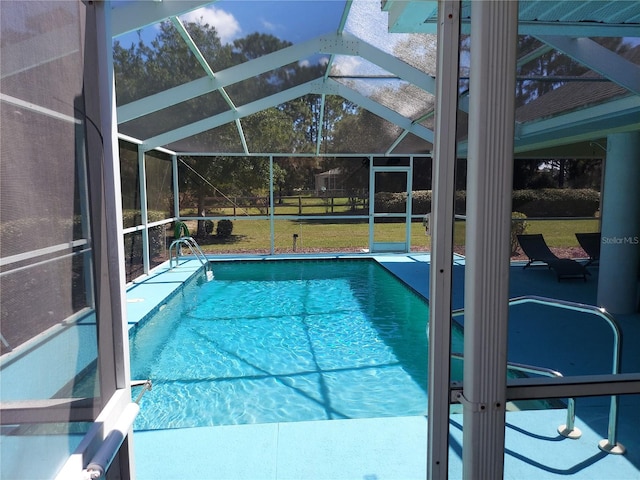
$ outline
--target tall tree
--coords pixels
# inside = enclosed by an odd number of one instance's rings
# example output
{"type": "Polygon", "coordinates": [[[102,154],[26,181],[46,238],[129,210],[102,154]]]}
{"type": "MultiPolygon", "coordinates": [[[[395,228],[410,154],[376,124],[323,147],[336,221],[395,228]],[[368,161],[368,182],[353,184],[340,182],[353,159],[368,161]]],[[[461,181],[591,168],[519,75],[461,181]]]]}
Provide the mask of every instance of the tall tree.
{"type": "MultiPolygon", "coordinates": [[[[551,50],[541,55],[535,56],[530,62],[518,66],[518,80],[516,84],[516,107],[535,101],[549,92],[573,81],[578,77],[585,76],[589,72],[588,68],[560,52],[555,50],[551,50]]],[[[514,189],[531,188],[539,185],[549,186],[549,179],[553,178],[556,186],[561,188],[567,185],[571,186],[578,183],[572,180],[572,176],[578,173],[579,168],[575,167],[575,160],[565,159],[558,159],[551,161],[533,159],[526,161],[515,160],[514,171],[514,189]],[[548,164],[548,173],[542,172],[544,164],[548,164]]],[[[519,36],[518,54],[522,56],[543,47],[543,43],[531,36],[519,36]]],[[[629,47],[620,38],[593,39],[618,54],[624,53],[629,47]]]]}
{"type": "MultiPolygon", "coordinates": [[[[202,77],[206,74],[171,22],[163,22],[155,38],[148,44],[141,40],[127,48],[115,41],[113,48],[118,96],[118,103],[122,105],[202,77]]],[[[204,210],[206,198],[210,196],[261,193],[268,187],[269,172],[267,161],[238,157],[221,157],[214,160],[192,157],[182,158],[179,178],[182,195],[190,198],[199,215],[204,210]]],[[[307,142],[313,115],[307,110],[308,104],[303,101],[265,110],[240,120],[248,146],[253,152],[303,151],[307,142]]],[[[215,28],[201,21],[188,23],[185,27],[214,72],[251,60],[292,45],[271,35],[254,33],[228,44],[223,44],[215,28]]],[[[212,93],[157,112],[147,117],[127,123],[127,128],[144,138],[211,116],[231,108],[218,92],[212,93]]],[[[296,62],[229,86],[226,91],[234,104],[238,106],[320,76],[325,72],[320,65],[296,62]]],[[[180,142],[182,146],[213,151],[238,151],[241,147],[236,124],[230,123],[180,142]]],[[[278,167],[274,171],[278,183],[284,187],[287,180],[286,172],[278,167]]],[[[199,232],[205,228],[203,222],[199,222],[199,232]]]]}

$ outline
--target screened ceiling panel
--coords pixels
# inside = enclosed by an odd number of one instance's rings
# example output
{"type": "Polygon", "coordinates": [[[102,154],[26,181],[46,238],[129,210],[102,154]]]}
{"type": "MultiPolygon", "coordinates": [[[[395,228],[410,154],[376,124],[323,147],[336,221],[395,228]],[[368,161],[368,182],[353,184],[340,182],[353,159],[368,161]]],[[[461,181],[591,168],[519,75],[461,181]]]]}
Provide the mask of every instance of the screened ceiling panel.
{"type": "Polygon", "coordinates": [[[388,19],[387,12],[382,11],[378,2],[364,1],[354,1],[351,7],[344,31],[357,37],[387,53],[393,55],[408,64],[430,75],[434,76],[436,72],[436,51],[437,44],[436,35],[400,33],[391,33],[387,31],[388,19]]]}
{"type": "Polygon", "coordinates": [[[217,90],[188,101],[180,103],[119,125],[120,132],[135,138],[150,138],[175,129],[210,117],[226,111],[230,108],[226,101],[217,90]]]}
{"type": "Polygon", "coordinates": [[[368,111],[364,110],[357,118],[355,115],[340,122],[334,134],[330,140],[323,140],[320,152],[330,154],[349,154],[353,153],[374,154],[385,154],[398,139],[403,131],[400,127],[368,111]]]}
{"type": "Polygon", "coordinates": [[[229,123],[219,127],[188,137],[179,140],[166,145],[168,149],[178,152],[195,152],[202,153],[213,152],[240,153],[244,152],[242,141],[235,123],[229,123]]]}
{"type": "Polygon", "coordinates": [[[114,48],[114,68],[116,75],[116,100],[118,106],[132,102],[203,77],[205,72],[194,55],[183,40],[175,26],[170,21],[164,21],[146,29],[146,36],[140,32],[133,36],[114,39],[114,44],[120,41],[120,48],[114,48]],[[134,55],[135,49],[142,55],[133,61],[126,61],[134,55]],[[140,78],[144,78],[145,82],[135,81],[140,78]]]}
{"type": "Polygon", "coordinates": [[[312,80],[321,78],[325,75],[326,67],[326,61],[322,62],[320,58],[314,57],[301,59],[301,60],[267,72],[258,76],[243,80],[228,86],[225,90],[235,106],[245,105],[246,104],[302,84],[312,80]]]}
{"type": "Polygon", "coordinates": [[[621,47],[625,43],[627,51],[621,54],[627,60],[637,65],[640,65],[640,55],[634,54],[631,45],[640,43],[640,39],[634,41],[630,39],[621,37],[597,37],[592,39],[593,41],[609,50],[613,53],[619,53],[617,52],[621,47]]]}
{"type": "MultiPolygon", "coordinates": [[[[520,107],[516,111],[516,121],[520,123],[548,118],[569,112],[581,110],[591,106],[628,97],[632,99],[631,91],[607,79],[593,71],[589,70],[570,81],[559,82],[554,89],[547,88],[544,94],[520,107]]],[[[640,46],[625,51],[620,56],[632,64],[640,64],[640,46]]],[[[605,43],[612,44],[611,39],[605,39],[605,43]]]]}
{"type": "Polygon", "coordinates": [[[245,118],[241,122],[249,153],[269,153],[284,147],[289,153],[315,153],[316,143],[316,129],[317,119],[314,119],[314,107],[320,106],[321,100],[317,95],[309,95],[301,99],[258,112],[245,118]],[[300,115],[300,111],[306,113],[306,115],[300,115]]]}
{"type": "Polygon", "coordinates": [[[433,144],[422,139],[410,133],[408,133],[400,139],[397,145],[393,147],[389,153],[393,155],[405,154],[427,154],[431,152],[433,148],[433,144]]]}
{"type": "Polygon", "coordinates": [[[416,121],[433,110],[435,103],[435,96],[409,83],[396,78],[338,78],[337,81],[359,92],[386,107],[413,121],[416,121]]]}
{"type": "MultiPolygon", "coordinates": [[[[359,153],[355,146],[361,141],[363,152],[414,151],[413,143],[429,144],[433,141],[436,61],[436,2],[408,0],[298,1],[258,1],[230,0],[165,2],[117,2],[114,15],[115,40],[121,42],[114,51],[121,132],[140,139],[148,149],[163,145],[183,151],[189,146],[199,152],[226,153],[307,153],[324,154],[359,153]],[[141,16],[138,32],[127,12],[141,16]],[[288,130],[284,133],[275,131],[276,124],[288,130]],[[225,132],[219,139],[210,132],[225,132]]],[[[520,26],[519,48],[517,77],[518,123],[517,149],[529,144],[526,131],[541,131],[545,128],[523,129],[523,124],[548,121],[571,112],[583,111],[583,118],[568,119],[576,128],[600,138],[602,125],[609,119],[615,120],[617,132],[635,128],[640,111],[640,71],[637,53],[640,49],[640,8],[638,2],[574,1],[555,2],[524,0],[519,3],[520,26]],[[603,115],[591,107],[629,96],[627,104],[616,103],[603,115]],[[559,99],[551,95],[557,88],[570,92],[559,99]]],[[[463,38],[461,43],[459,116],[465,117],[469,107],[468,86],[470,54],[469,22],[473,3],[463,0],[461,13],[463,38]]],[[[547,148],[541,134],[535,133],[535,148],[547,148]]],[[[458,139],[466,139],[466,127],[458,132],[458,139]]]]}
{"type": "Polygon", "coordinates": [[[330,75],[333,78],[339,78],[344,77],[349,78],[353,78],[366,77],[364,78],[377,77],[396,77],[396,75],[368,60],[360,56],[350,55],[335,55],[331,66],[330,75]]]}
{"type": "Polygon", "coordinates": [[[575,61],[568,56],[553,50],[548,51],[548,52],[531,59],[530,61],[523,61],[517,65],[517,74],[522,78],[530,77],[534,79],[542,79],[542,77],[548,77],[548,81],[555,79],[560,79],[564,77],[573,77],[582,75],[590,70],[587,67],[575,61]],[[553,63],[558,64],[562,63],[562,70],[549,74],[550,67],[553,63]]]}
{"type": "Polygon", "coordinates": [[[537,99],[516,109],[516,121],[520,123],[552,117],[565,113],[576,111],[616,98],[624,98],[630,96],[628,91],[608,81],[596,82],[587,80],[567,82],[537,99]],[[584,95],[588,91],[588,98],[584,95]]]}
{"type": "MultiPolygon", "coordinates": [[[[302,0],[268,1],[220,0],[180,16],[181,22],[207,24],[215,28],[224,48],[229,47],[233,65],[252,60],[286,47],[304,42],[324,34],[337,31],[346,4],[345,0],[302,0]]],[[[196,45],[201,48],[205,46],[201,41],[195,40],[196,45]]],[[[212,62],[215,57],[204,54],[208,61],[212,62]]]]}
{"type": "MultiPolygon", "coordinates": [[[[427,113],[417,122],[421,125],[428,129],[433,130],[435,127],[435,113],[433,110],[427,113]]],[[[458,112],[458,117],[459,117],[466,114],[463,112],[458,112]]]]}

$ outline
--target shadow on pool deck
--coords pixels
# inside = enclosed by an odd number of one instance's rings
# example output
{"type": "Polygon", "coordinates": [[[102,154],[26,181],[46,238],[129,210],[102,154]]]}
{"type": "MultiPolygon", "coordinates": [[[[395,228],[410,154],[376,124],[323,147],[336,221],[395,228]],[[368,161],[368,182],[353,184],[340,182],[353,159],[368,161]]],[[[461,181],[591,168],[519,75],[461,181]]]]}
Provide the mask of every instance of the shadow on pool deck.
{"type": "MultiPolygon", "coordinates": [[[[301,479],[367,479],[426,479],[426,418],[406,417],[228,426],[136,432],[134,437],[137,479],[301,479]]],[[[640,477],[640,394],[620,397],[618,439],[628,450],[624,456],[603,454],[596,443],[607,436],[608,414],[608,397],[576,399],[576,424],[583,432],[582,439],[569,440],[557,434],[556,428],[565,422],[566,410],[507,412],[505,463],[505,479],[550,479],[559,478],[632,480],[640,477]]],[[[509,360],[557,369],[567,374],[606,373],[611,364],[611,347],[602,348],[602,338],[612,338],[600,322],[568,317],[559,309],[519,308],[511,312],[509,347],[509,360]]],[[[513,265],[510,272],[511,296],[536,295],[590,304],[596,303],[597,267],[587,282],[571,280],[558,282],[553,272],[543,269],[522,269],[520,265],[513,265]]],[[[380,263],[422,295],[428,297],[428,255],[389,255],[376,257],[380,263]]],[[[615,317],[623,331],[628,349],[623,352],[623,372],[640,372],[640,356],[632,348],[640,343],[640,314],[615,317]]],[[[462,478],[462,416],[453,414],[450,423],[450,478],[462,478]]],[[[453,308],[461,308],[464,300],[464,260],[459,260],[454,267],[453,308]]],[[[147,286],[154,289],[163,284],[164,279],[154,277],[147,286]]],[[[131,289],[129,297],[138,298],[142,289],[131,289]]],[[[139,308],[136,301],[129,308],[139,308]]]]}
{"type": "MultiPolygon", "coordinates": [[[[508,361],[549,368],[561,372],[564,376],[612,373],[614,337],[610,326],[599,317],[558,308],[534,304],[527,304],[510,307],[508,361]]],[[[635,472],[614,474],[596,469],[603,461],[604,454],[596,449],[593,457],[580,467],[565,471],[549,469],[539,462],[529,461],[523,456],[521,460],[541,476],[523,472],[514,478],[546,478],[550,475],[577,475],[577,470],[584,468],[591,470],[586,477],[577,476],[572,478],[640,478],[640,394],[620,397],[618,432],[617,440],[628,448],[623,459],[635,468],[635,472]]],[[[586,281],[579,279],[558,281],[554,273],[546,268],[531,268],[524,270],[521,263],[513,263],[510,269],[510,298],[534,295],[596,306],[598,275],[598,268],[589,268],[591,274],[586,281]]],[[[401,259],[390,256],[377,260],[384,266],[424,296],[429,297],[428,287],[429,265],[422,256],[401,259]]],[[[613,315],[624,338],[621,362],[621,373],[640,373],[640,356],[636,348],[640,343],[640,313],[629,315],[613,315]]],[[[602,438],[607,438],[608,416],[610,397],[576,398],[576,414],[579,421],[602,438]]],[[[453,286],[452,307],[457,310],[464,307],[464,260],[459,260],[453,267],[453,286]]],[[[524,429],[535,427],[525,423],[524,429]]],[[[511,454],[507,447],[507,457],[511,454]]]]}

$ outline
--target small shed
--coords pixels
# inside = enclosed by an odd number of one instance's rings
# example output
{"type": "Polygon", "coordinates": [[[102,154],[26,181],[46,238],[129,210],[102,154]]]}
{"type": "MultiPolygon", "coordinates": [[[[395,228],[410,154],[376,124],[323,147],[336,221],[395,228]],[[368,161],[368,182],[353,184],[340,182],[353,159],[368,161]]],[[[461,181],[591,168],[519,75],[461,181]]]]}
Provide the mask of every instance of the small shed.
{"type": "Polygon", "coordinates": [[[342,183],[342,173],[340,168],[335,168],[315,175],[315,194],[318,196],[329,194],[334,194],[342,191],[343,188],[342,183]]]}

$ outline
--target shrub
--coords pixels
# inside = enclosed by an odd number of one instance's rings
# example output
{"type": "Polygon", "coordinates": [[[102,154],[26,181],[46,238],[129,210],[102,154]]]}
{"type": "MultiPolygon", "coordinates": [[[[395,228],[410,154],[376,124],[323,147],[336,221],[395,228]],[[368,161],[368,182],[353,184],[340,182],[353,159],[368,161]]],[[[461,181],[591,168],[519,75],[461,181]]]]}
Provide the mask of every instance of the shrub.
{"type": "Polygon", "coordinates": [[[214,222],[210,220],[206,220],[204,225],[205,231],[205,232],[207,235],[211,235],[213,233],[214,227],[214,222]]]}
{"type": "Polygon", "coordinates": [[[125,228],[142,224],[141,214],[140,210],[127,209],[122,211],[123,225],[125,228]]]}
{"type": "Polygon", "coordinates": [[[455,214],[459,214],[464,215],[466,214],[466,190],[456,190],[454,196],[454,210],[455,214]]]}
{"type": "Polygon", "coordinates": [[[223,219],[218,221],[216,233],[217,237],[227,237],[231,236],[233,228],[233,224],[231,220],[223,219]]]}
{"type": "Polygon", "coordinates": [[[406,192],[395,193],[391,192],[380,192],[375,194],[374,200],[375,204],[375,212],[400,213],[405,211],[405,205],[407,196],[406,192]]]}
{"type": "MultiPolygon", "coordinates": [[[[512,204],[512,210],[523,213],[528,217],[591,217],[596,216],[599,208],[600,196],[598,190],[588,189],[565,189],[551,188],[549,189],[537,189],[517,190],[513,191],[512,204]]],[[[375,209],[379,212],[403,212],[407,196],[405,193],[378,192],[375,196],[375,209]]],[[[428,190],[412,191],[412,214],[424,214],[432,211],[432,191],[428,190]]],[[[464,214],[466,210],[466,191],[456,190],[454,204],[455,214],[464,214]]]]}
{"type": "Polygon", "coordinates": [[[148,210],[147,215],[148,222],[154,222],[162,220],[167,219],[172,216],[170,214],[164,211],[152,210],[148,210]]]}
{"type": "Polygon", "coordinates": [[[432,192],[431,190],[421,190],[417,191],[412,191],[412,214],[425,214],[431,212],[432,192]]]}
{"type": "MultiPolygon", "coordinates": [[[[407,198],[407,194],[403,192],[398,193],[384,192],[375,193],[375,208],[377,212],[383,212],[400,213],[405,211],[405,205],[407,198]]],[[[432,190],[419,190],[417,191],[412,191],[412,214],[425,214],[431,212],[432,208],[432,190]]],[[[466,191],[455,191],[455,214],[464,214],[466,210],[466,191]]]]}
{"type": "Polygon", "coordinates": [[[516,255],[518,252],[519,243],[517,237],[517,236],[525,233],[527,227],[527,223],[524,219],[528,218],[526,215],[520,212],[512,212],[510,244],[511,246],[511,256],[516,255]]]}
{"type": "Polygon", "coordinates": [[[550,189],[528,190],[516,190],[513,192],[512,209],[525,214],[529,217],[593,217],[599,209],[600,195],[597,190],[589,189],[550,189]]]}

